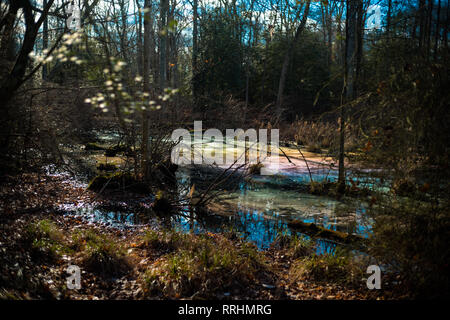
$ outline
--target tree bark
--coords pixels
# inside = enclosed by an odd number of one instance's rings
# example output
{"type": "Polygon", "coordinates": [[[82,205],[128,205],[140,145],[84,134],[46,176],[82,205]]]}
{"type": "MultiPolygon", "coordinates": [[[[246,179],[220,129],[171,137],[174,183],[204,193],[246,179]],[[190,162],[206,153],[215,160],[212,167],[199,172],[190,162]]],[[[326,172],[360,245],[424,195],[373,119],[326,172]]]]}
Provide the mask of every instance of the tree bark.
{"type": "MultiPolygon", "coordinates": [[[[47,50],[48,48],[48,16],[46,16],[43,23],[43,32],[42,36],[43,44],[42,48],[43,50],[47,50]]],[[[47,64],[45,64],[43,65],[42,74],[42,79],[45,80],[47,79],[47,71],[48,69],[47,64]]],[[[47,5],[47,0],[43,0],[43,7],[45,8],[47,5]]]]}
{"type": "Polygon", "coordinates": [[[196,78],[198,72],[197,68],[198,64],[198,0],[193,0],[193,33],[192,62],[192,89],[194,104],[194,110],[196,109],[197,97],[198,94],[197,85],[198,87],[196,78]]]}
{"type": "Polygon", "coordinates": [[[428,0],[427,18],[427,22],[426,43],[426,53],[427,59],[429,58],[431,46],[432,30],[433,10],[433,0],[428,0]]]}
{"type": "Polygon", "coordinates": [[[14,66],[7,76],[3,80],[0,87],[0,102],[1,100],[0,110],[7,110],[6,106],[13,97],[16,90],[23,84],[26,70],[29,60],[29,55],[33,50],[38,31],[44,20],[47,16],[48,12],[54,1],[55,0],[49,0],[46,6],[42,12],[37,22],[35,21],[35,17],[33,12],[33,8],[30,0],[18,0],[12,2],[8,13],[9,18],[14,17],[15,18],[19,9],[23,10],[25,21],[25,31],[22,46],[16,59],[14,66]]]}
{"type": "Polygon", "coordinates": [[[449,14],[449,10],[450,2],[449,0],[447,1],[446,12],[446,19],[444,31],[443,37],[444,41],[444,46],[446,50],[448,46],[448,32],[449,14]]]}
{"type": "Polygon", "coordinates": [[[388,5],[387,20],[386,33],[389,40],[391,25],[391,14],[392,4],[392,0],[388,0],[388,5]]]}
{"type": "Polygon", "coordinates": [[[137,11],[137,23],[138,27],[137,32],[137,52],[138,56],[137,60],[138,68],[137,66],[138,74],[142,76],[143,74],[143,46],[142,25],[142,15],[141,8],[139,2],[139,0],[135,0],[136,6],[138,10],[137,11]]]}
{"type": "Polygon", "coordinates": [[[441,5],[441,0],[438,0],[437,14],[437,18],[435,34],[434,53],[434,60],[436,60],[437,59],[438,47],[440,36],[440,23],[441,5]]]}
{"type": "Polygon", "coordinates": [[[306,25],[307,19],[309,12],[310,5],[310,1],[307,1],[306,5],[301,22],[298,27],[295,34],[294,38],[290,44],[285,54],[282,67],[279,83],[278,90],[276,105],[276,109],[277,117],[279,118],[282,112],[283,96],[286,79],[288,69],[295,47],[295,45],[298,41],[306,25]]]}
{"type": "Polygon", "coordinates": [[[425,16],[425,0],[419,0],[419,48],[422,49],[424,44],[425,34],[426,29],[425,16]]]}
{"type": "Polygon", "coordinates": [[[162,91],[166,87],[167,73],[167,32],[168,34],[167,25],[168,1],[169,0],[161,0],[160,5],[160,40],[159,53],[160,62],[159,60],[160,68],[160,90],[162,91]]]}
{"type": "Polygon", "coordinates": [[[361,29],[362,19],[362,0],[350,0],[347,2],[346,21],[345,59],[345,70],[343,91],[341,97],[340,128],[340,136],[338,185],[338,192],[342,194],[345,190],[345,167],[344,163],[345,155],[345,119],[346,115],[345,110],[345,104],[352,100],[356,97],[356,87],[355,82],[358,78],[359,72],[359,60],[361,56],[362,44],[362,33],[361,29]]]}
{"type": "MultiPolygon", "coordinates": [[[[143,55],[143,92],[147,93],[150,97],[150,47],[151,22],[150,11],[151,0],[145,0],[144,5],[144,32],[143,55]]],[[[148,149],[149,133],[149,113],[145,108],[142,115],[143,119],[142,124],[142,131],[141,154],[141,167],[142,175],[146,180],[149,175],[148,159],[149,155],[148,149]]]]}
{"type": "Polygon", "coordinates": [[[352,100],[355,96],[355,78],[357,65],[356,60],[357,50],[358,46],[357,39],[358,19],[357,15],[358,9],[358,4],[359,0],[349,0],[347,3],[346,26],[346,32],[345,55],[345,75],[346,79],[345,84],[345,94],[347,101],[352,100]]]}

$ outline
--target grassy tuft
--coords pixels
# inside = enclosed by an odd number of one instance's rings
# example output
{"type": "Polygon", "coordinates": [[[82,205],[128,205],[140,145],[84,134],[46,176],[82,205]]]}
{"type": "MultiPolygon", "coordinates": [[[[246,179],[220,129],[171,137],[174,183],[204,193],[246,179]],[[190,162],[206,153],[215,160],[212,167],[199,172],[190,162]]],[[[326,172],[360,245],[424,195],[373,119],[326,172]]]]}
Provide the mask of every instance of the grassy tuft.
{"type": "Polygon", "coordinates": [[[145,233],[142,240],[145,247],[157,250],[168,251],[173,251],[176,247],[180,246],[184,238],[186,238],[186,235],[177,232],[164,230],[159,232],[158,231],[150,230],[145,233]]]}
{"type": "MultiPolygon", "coordinates": [[[[207,297],[215,296],[217,292],[224,292],[233,289],[245,288],[253,281],[255,272],[265,268],[265,261],[254,246],[245,243],[238,247],[223,236],[208,234],[210,235],[183,235],[183,241],[171,238],[170,240],[177,250],[161,258],[145,276],[146,289],[149,294],[154,294],[160,292],[167,297],[189,297],[193,295],[207,297]]],[[[161,243],[152,236],[153,243],[161,243]]]]}
{"type": "Polygon", "coordinates": [[[64,242],[64,234],[51,220],[40,220],[40,221],[29,224],[26,230],[26,234],[25,238],[27,242],[31,245],[32,252],[36,257],[39,256],[48,258],[52,259],[56,259],[63,254],[70,252],[69,248],[64,242]]]}
{"type": "Polygon", "coordinates": [[[313,255],[315,251],[316,247],[314,242],[302,236],[295,235],[291,236],[283,234],[278,234],[273,246],[278,249],[285,250],[287,255],[292,258],[296,259],[313,255]]]}
{"type": "Polygon", "coordinates": [[[314,254],[297,260],[293,263],[290,269],[290,277],[292,281],[297,281],[302,279],[306,279],[321,282],[330,282],[345,285],[361,285],[364,276],[363,269],[351,259],[348,253],[342,251],[338,248],[334,254],[326,254],[318,255],[314,254]]]}
{"type": "Polygon", "coordinates": [[[83,263],[87,270],[105,277],[118,276],[122,275],[131,269],[130,264],[127,260],[125,250],[119,245],[105,235],[98,235],[92,230],[88,230],[83,232],[75,234],[73,237],[74,245],[79,248],[84,250],[83,263]]]}

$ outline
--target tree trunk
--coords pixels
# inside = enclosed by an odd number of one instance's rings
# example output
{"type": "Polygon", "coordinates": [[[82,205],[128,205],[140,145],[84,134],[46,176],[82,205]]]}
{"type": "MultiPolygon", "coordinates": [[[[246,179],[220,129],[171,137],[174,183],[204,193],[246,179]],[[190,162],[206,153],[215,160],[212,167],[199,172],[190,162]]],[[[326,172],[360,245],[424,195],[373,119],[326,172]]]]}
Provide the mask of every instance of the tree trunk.
{"type": "Polygon", "coordinates": [[[365,19],[363,8],[363,0],[358,0],[356,5],[357,7],[356,30],[355,38],[356,46],[355,58],[354,81],[353,98],[355,98],[358,92],[358,89],[361,82],[361,69],[363,57],[363,38],[365,19]]]}
{"type": "MultiPolygon", "coordinates": [[[[42,37],[43,43],[42,48],[43,50],[47,50],[48,48],[48,16],[46,16],[43,23],[43,32],[42,37]]],[[[42,79],[45,80],[47,79],[48,69],[47,64],[45,64],[43,65],[42,74],[42,79]]],[[[43,0],[43,7],[45,8],[47,5],[47,0],[43,0]]]]}
{"type": "Polygon", "coordinates": [[[277,98],[276,105],[276,109],[277,117],[279,118],[282,112],[283,96],[286,79],[288,69],[290,61],[292,58],[293,52],[295,48],[295,45],[298,41],[306,25],[307,19],[309,12],[310,5],[310,1],[307,1],[306,5],[301,22],[298,27],[295,34],[294,38],[290,44],[285,54],[283,63],[279,82],[277,98]]]}
{"type": "Polygon", "coordinates": [[[197,81],[198,71],[198,0],[193,0],[193,33],[192,37],[193,41],[192,54],[192,84],[193,106],[194,112],[198,111],[198,85],[197,81]]]}
{"type": "Polygon", "coordinates": [[[424,44],[425,34],[426,25],[425,20],[425,0],[419,0],[419,48],[422,49],[424,44]]]}
{"type": "Polygon", "coordinates": [[[167,73],[167,32],[168,34],[167,25],[168,1],[169,0],[161,0],[160,5],[160,48],[159,46],[160,54],[159,56],[160,60],[159,62],[160,66],[160,90],[162,91],[166,87],[167,73]]]}
{"type": "Polygon", "coordinates": [[[138,27],[137,34],[137,52],[138,56],[137,60],[138,68],[137,66],[138,74],[142,76],[143,74],[143,47],[142,26],[142,15],[141,8],[139,2],[139,0],[135,0],[136,5],[137,9],[137,23],[138,27]]]}
{"type": "Polygon", "coordinates": [[[444,48],[447,49],[448,45],[448,31],[449,15],[449,11],[450,1],[447,1],[446,12],[446,20],[445,24],[443,37],[444,41],[444,48]]]}
{"type": "MultiPolygon", "coordinates": [[[[150,45],[151,24],[150,7],[151,0],[145,0],[144,5],[144,32],[143,55],[143,91],[147,93],[150,97],[150,45]]],[[[143,110],[142,132],[141,153],[141,165],[142,175],[144,179],[148,179],[149,172],[148,161],[149,151],[148,153],[149,130],[149,114],[147,110],[143,110]]]]}
{"type": "Polygon", "coordinates": [[[388,0],[388,5],[387,20],[386,33],[389,40],[391,25],[391,14],[392,4],[392,0],[388,0]]]}
{"type": "Polygon", "coordinates": [[[435,34],[434,53],[434,60],[436,60],[437,59],[438,45],[440,37],[440,23],[441,5],[441,0],[438,0],[437,14],[437,18],[435,34]]]}
{"type": "Polygon", "coordinates": [[[347,102],[355,98],[355,78],[357,65],[356,60],[357,62],[357,51],[358,45],[357,40],[358,18],[357,11],[358,13],[358,4],[359,0],[349,0],[347,3],[346,26],[346,32],[345,55],[345,75],[346,79],[345,84],[345,94],[347,102]]]}
{"type": "Polygon", "coordinates": [[[345,151],[344,147],[345,141],[345,104],[347,103],[356,97],[356,89],[355,82],[359,73],[358,69],[359,65],[357,61],[360,49],[362,48],[361,40],[358,39],[362,37],[360,30],[361,28],[361,22],[362,4],[361,0],[350,0],[347,2],[346,23],[345,56],[345,70],[343,91],[341,97],[340,128],[340,136],[339,161],[338,184],[338,192],[342,194],[345,190],[345,167],[344,163],[345,155],[345,151]]]}
{"type": "Polygon", "coordinates": [[[3,80],[0,87],[0,99],[1,103],[0,108],[7,111],[6,107],[8,103],[13,97],[16,90],[23,84],[29,60],[29,55],[33,49],[39,29],[47,15],[50,8],[54,1],[55,0],[50,0],[40,15],[39,21],[35,22],[35,18],[30,0],[19,0],[12,2],[8,13],[9,17],[15,19],[17,13],[20,8],[22,9],[25,20],[25,32],[21,48],[17,57],[13,68],[3,80]]]}
{"type": "Polygon", "coordinates": [[[427,59],[429,58],[431,46],[432,30],[433,10],[433,0],[429,0],[428,2],[427,19],[427,24],[426,43],[426,51],[427,59]]]}

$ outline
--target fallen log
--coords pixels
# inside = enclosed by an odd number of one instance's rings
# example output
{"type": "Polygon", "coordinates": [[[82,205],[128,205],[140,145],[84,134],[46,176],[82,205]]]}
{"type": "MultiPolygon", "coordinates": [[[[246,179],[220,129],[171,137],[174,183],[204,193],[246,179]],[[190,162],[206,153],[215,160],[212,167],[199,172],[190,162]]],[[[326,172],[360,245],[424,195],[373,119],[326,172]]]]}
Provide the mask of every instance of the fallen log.
{"type": "Polygon", "coordinates": [[[314,223],[306,223],[302,221],[296,220],[288,222],[288,226],[292,229],[296,230],[314,237],[328,239],[345,244],[349,244],[367,246],[369,240],[359,235],[350,234],[338,231],[332,230],[319,226],[314,223]]]}

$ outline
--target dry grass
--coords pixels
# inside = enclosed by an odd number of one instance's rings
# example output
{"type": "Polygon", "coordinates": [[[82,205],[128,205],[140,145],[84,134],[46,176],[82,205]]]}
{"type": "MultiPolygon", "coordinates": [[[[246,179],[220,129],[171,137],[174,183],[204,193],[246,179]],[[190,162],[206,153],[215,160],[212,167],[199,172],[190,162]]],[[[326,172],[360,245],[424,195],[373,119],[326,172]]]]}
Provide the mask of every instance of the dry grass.
{"type": "MultiPolygon", "coordinates": [[[[282,134],[282,138],[286,140],[294,141],[299,145],[305,146],[308,152],[320,153],[326,150],[330,154],[337,154],[339,138],[339,121],[331,122],[300,119],[292,123],[282,134]]],[[[351,124],[347,124],[345,131],[345,149],[348,151],[356,151],[360,145],[357,128],[355,128],[351,124]]]]}
{"type": "Polygon", "coordinates": [[[197,296],[212,297],[217,293],[228,291],[232,289],[245,289],[255,278],[255,273],[266,268],[264,258],[253,245],[242,243],[239,247],[225,237],[211,234],[203,235],[190,235],[170,234],[166,233],[157,239],[155,234],[146,237],[147,243],[158,247],[165,246],[173,247],[174,251],[160,258],[146,274],[145,278],[147,294],[152,295],[160,292],[166,297],[172,298],[197,296]]]}
{"type": "Polygon", "coordinates": [[[125,249],[115,241],[107,236],[102,234],[98,234],[93,230],[83,230],[85,231],[73,235],[74,246],[78,248],[82,251],[82,263],[86,269],[92,272],[105,277],[118,276],[122,275],[129,271],[131,267],[126,255],[125,249]]]}
{"type": "Polygon", "coordinates": [[[290,280],[294,282],[304,279],[311,280],[318,282],[324,282],[344,285],[347,286],[360,286],[364,283],[363,279],[365,277],[362,266],[353,261],[350,256],[337,250],[334,254],[311,255],[295,260],[292,264],[289,273],[290,280]]]}

